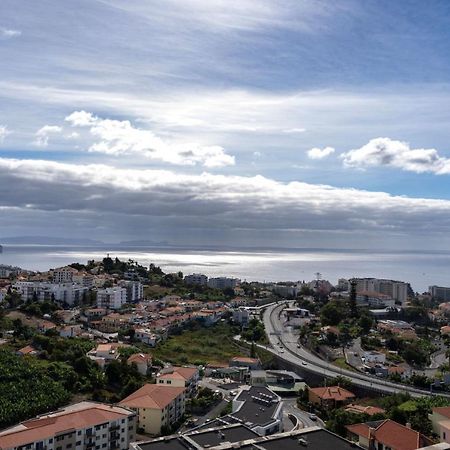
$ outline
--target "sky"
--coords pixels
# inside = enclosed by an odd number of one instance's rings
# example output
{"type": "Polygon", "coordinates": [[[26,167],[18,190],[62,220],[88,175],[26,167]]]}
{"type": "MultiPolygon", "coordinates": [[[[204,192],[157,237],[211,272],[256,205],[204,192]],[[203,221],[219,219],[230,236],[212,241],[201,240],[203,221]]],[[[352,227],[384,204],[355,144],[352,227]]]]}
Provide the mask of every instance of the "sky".
{"type": "Polygon", "coordinates": [[[208,245],[406,249],[450,249],[450,2],[409,0],[313,0],[164,0],[0,0],[0,239],[11,236],[44,236],[98,239],[107,242],[138,240],[167,241],[175,244],[208,245]]]}

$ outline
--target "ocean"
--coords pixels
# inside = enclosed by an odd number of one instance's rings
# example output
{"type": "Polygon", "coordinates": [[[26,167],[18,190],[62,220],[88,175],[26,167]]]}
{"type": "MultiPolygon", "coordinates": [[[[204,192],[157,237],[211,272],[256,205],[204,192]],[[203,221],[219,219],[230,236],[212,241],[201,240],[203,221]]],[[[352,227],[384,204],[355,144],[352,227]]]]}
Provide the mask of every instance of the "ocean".
{"type": "Polygon", "coordinates": [[[7,264],[21,267],[25,269],[43,271],[75,262],[84,263],[91,259],[100,259],[108,255],[126,260],[131,259],[145,265],[152,263],[162,267],[165,272],[203,273],[209,276],[230,276],[249,281],[309,281],[315,278],[316,272],[335,285],[338,278],[363,277],[373,277],[394,279],[409,282],[415,291],[420,292],[427,290],[429,285],[450,286],[450,251],[386,251],[335,249],[234,249],[175,247],[76,246],[34,245],[3,245],[3,251],[0,255],[0,264],[7,264]]]}

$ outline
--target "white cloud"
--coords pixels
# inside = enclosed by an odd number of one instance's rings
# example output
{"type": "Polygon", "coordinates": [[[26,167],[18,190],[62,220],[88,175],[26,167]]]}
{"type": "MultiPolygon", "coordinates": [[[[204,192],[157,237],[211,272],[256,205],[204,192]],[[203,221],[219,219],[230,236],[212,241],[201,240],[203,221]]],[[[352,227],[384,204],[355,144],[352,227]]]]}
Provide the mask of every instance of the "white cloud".
{"type": "Polygon", "coordinates": [[[5,137],[10,134],[11,134],[11,131],[9,131],[6,125],[0,125],[0,143],[4,141],[5,137]]]}
{"type": "Polygon", "coordinates": [[[18,30],[10,29],[4,27],[0,27],[0,37],[7,38],[12,38],[20,36],[22,33],[22,32],[18,30]]]}
{"type": "Polygon", "coordinates": [[[35,134],[36,140],[35,138],[34,144],[40,147],[47,147],[48,145],[50,135],[59,133],[63,130],[60,126],[52,125],[45,125],[36,132],[35,134]]]}
{"type": "Polygon", "coordinates": [[[160,219],[166,225],[204,229],[242,229],[253,230],[272,229],[321,231],[326,230],[335,232],[379,230],[387,233],[450,232],[450,200],[411,198],[382,193],[297,182],[284,183],[260,176],[249,177],[206,174],[191,175],[159,170],[120,169],[105,165],[82,165],[59,163],[51,161],[23,160],[0,158],[0,191],[8,194],[0,198],[0,207],[14,207],[45,211],[76,211],[80,214],[98,215],[102,213],[140,216],[146,220],[160,219]],[[18,180],[26,180],[21,189],[10,189],[18,184],[18,180]]]}
{"type": "Polygon", "coordinates": [[[311,159],[323,159],[329,156],[335,152],[335,149],[331,147],[326,147],[322,149],[316,147],[311,149],[307,152],[308,157],[311,159]]]}
{"type": "Polygon", "coordinates": [[[355,167],[386,166],[398,168],[406,171],[410,171],[418,173],[431,172],[439,175],[450,173],[450,159],[439,155],[437,149],[427,149],[421,148],[415,149],[411,149],[409,143],[385,138],[377,138],[371,140],[361,148],[352,150],[341,155],[346,166],[355,167]]]}
{"type": "Polygon", "coordinates": [[[282,130],[284,133],[291,134],[303,133],[307,130],[304,128],[297,128],[293,127],[295,128],[286,129],[282,130]]]}
{"type": "Polygon", "coordinates": [[[227,154],[222,147],[216,145],[206,146],[194,143],[169,142],[155,135],[152,131],[133,127],[129,120],[120,121],[118,120],[102,119],[86,111],[75,111],[64,119],[73,126],[82,127],[89,127],[91,134],[100,140],[90,146],[89,151],[102,153],[116,156],[123,155],[135,155],[172,164],[185,165],[195,165],[200,164],[208,168],[234,165],[235,161],[233,156],[227,154]]]}

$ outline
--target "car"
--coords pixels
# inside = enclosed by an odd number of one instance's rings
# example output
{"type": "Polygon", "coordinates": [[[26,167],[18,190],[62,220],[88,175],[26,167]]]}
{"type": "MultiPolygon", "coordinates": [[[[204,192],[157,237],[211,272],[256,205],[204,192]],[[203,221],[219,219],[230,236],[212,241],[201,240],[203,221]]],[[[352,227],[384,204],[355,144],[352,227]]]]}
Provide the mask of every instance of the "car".
{"type": "Polygon", "coordinates": [[[309,414],[309,419],[313,421],[317,421],[318,418],[316,414],[309,414]]]}
{"type": "Polygon", "coordinates": [[[302,365],[305,366],[308,364],[304,361],[302,361],[302,365]]]}
{"type": "Polygon", "coordinates": [[[301,345],[299,344],[297,344],[297,348],[301,348],[301,345]]]}
{"type": "Polygon", "coordinates": [[[356,357],[359,356],[357,352],[354,352],[354,356],[356,357]]]}
{"type": "Polygon", "coordinates": [[[280,353],[284,353],[284,349],[283,351],[281,348],[280,353]]]}

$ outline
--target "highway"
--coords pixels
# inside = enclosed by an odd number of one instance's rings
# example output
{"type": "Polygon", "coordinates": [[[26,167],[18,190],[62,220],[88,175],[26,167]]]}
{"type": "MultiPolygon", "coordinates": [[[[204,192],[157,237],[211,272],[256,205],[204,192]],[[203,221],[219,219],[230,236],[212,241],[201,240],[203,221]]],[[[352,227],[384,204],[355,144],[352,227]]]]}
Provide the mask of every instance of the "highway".
{"type": "MultiPolygon", "coordinates": [[[[324,377],[331,378],[338,376],[344,376],[352,380],[353,384],[362,388],[379,392],[385,394],[390,394],[403,392],[407,392],[416,397],[432,394],[428,391],[397,383],[390,382],[376,377],[340,368],[329,363],[321,359],[303,347],[298,347],[297,337],[290,330],[283,326],[282,320],[280,317],[281,312],[285,307],[285,303],[269,306],[265,311],[263,317],[264,324],[271,346],[265,348],[275,354],[280,358],[296,366],[302,371],[307,371],[324,377]]],[[[439,394],[444,395],[450,397],[450,394],[439,394]]]]}

